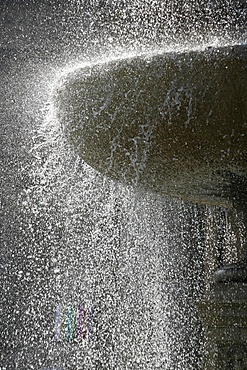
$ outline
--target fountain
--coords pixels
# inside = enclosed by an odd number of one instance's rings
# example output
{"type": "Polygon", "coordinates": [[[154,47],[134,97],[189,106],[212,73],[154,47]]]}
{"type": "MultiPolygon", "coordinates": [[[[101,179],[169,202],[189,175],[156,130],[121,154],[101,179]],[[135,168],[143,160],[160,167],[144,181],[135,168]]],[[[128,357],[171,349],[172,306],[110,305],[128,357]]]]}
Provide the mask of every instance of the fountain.
{"type": "MultiPolygon", "coordinates": [[[[233,211],[227,212],[218,207],[237,207],[242,213],[246,176],[246,88],[245,3],[241,1],[193,2],[182,6],[179,2],[149,0],[145,2],[124,0],[119,6],[111,2],[71,0],[65,4],[41,0],[37,6],[32,2],[2,2],[1,9],[3,40],[1,54],[3,81],[3,109],[0,116],[4,124],[4,174],[7,180],[3,187],[4,215],[4,254],[1,261],[4,285],[2,290],[4,350],[0,362],[2,369],[78,370],[83,369],[199,369],[228,361],[224,366],[245,366],[245,351],[241,345],[245,338],[245,283],[232,284],[213,284],[204,271],[207,253],[214,257],[207,245],[214,235],[209,226],[211,218],[224,215],[217,229],[223,240],[242,239],[243,235],[234,229],[234,224],[241,221],[233,211]],[[228,321],[222,330],[215,330],[221,319],[222,303],[227,311],[233,304],[240,321],[230,312],[231,323],[240,327],[234,331],[228,321]],[[204,346],[203,333],[198,310],[204,322],[209,345],[204,346]],[[227,337],[230,332],[232,349],[229,353],[228,341],[220,342],[219,335],[227,337]],[[203,365],[204,356],[209,363],[203,365]]],[[[222,246],[227,255],[237,257],[242,247],[232,246],[232,251],[222,246]]],[[[220,270],[215,279],[222,280],[220,270]]]]}
{"type": "MultiPolygon", "coordinates": [[[[154,192],[197,203],[233,207],[247,215],[246,202],[247,166],[247,112],[246,97],[247,75],[246,71],[247,59],[246,45],[231,45],[221,47],[211,47],[204,49],[167,51],[157,50],[139,55],[132,55],[87,65],[76,67],[61,78],[55,90],[54,97],[58,120],[62,125],[65,134],[79,156],[95,169],[115,180],[154,192]]],[[[245,348],[246,344],[246,291],[247,273],[246,252],[247,244],[245,241],[242,259],[236,263],[221,267],[214,274],[216,285],[212,286],[210,294],[199,306],[207,326],[209,326],[209,354],[205,365],[208,369],[227,368],[232,363],[246,364],[245,348]],[[224,326],[224,335],[219,328],[217,333],[211,328],[224,326]]]]}

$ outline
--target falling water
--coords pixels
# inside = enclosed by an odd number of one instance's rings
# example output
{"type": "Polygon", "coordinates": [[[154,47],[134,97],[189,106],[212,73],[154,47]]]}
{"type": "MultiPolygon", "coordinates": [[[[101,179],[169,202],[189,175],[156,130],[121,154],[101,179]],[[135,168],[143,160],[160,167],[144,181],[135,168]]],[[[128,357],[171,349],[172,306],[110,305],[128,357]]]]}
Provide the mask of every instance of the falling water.
{"type": "MultiPolygon", "coordinates": [[[[207,47],[246,43],[244,2],[222,1],[212,4],[206,1],[192,1],[183,5],[175,1],[123,1],[120,5],[110,1],[73,1],[57,3],[13,0],[1,2],[1,95],[2,165],[1,174],[2,186],[1,289],[2,347],[0,369],[74,370],[87,369],[177,369],[200,369],[203,355],[203,331],[195,303],[207,289],[207,277],[221,259],[238,258],[238,246],[227,255],[225,245],[231,242],[241,240],[241,234],[231,226],[236,214],[222,209],[190,204],[146,191],[134,186],[118,183],[97,172],[77,156],[64,134],[54,107],[54,91],[62,77],[81,66],[144,55],[191,50],[203,50],[207,47]],[[205,254],[205,246],[212,241],[212,234],[216,239],[216,258],[205,254]],[[224,215],[223,225],[218,222],[220,213],[224,215]]],[[[144,129],[146,136],[150,138],[149,132],[144,129]]]]}

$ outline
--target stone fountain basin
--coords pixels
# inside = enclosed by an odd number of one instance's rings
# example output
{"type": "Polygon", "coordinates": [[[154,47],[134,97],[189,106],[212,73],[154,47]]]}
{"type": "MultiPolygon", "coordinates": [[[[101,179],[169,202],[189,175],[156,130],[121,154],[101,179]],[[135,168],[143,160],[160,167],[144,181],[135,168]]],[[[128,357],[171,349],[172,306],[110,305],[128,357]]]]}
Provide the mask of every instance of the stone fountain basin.
{"type": "Polygon", "coordinates": [[[80,157],[95,169],[111,178],[155,192],[180,198],[184,200],[213,204],[229,205],[233,178],[247,178],[247,45],[237,45],[232,47],[208,48],[202,51],[178,52],[139,56],[88,65],[69,73],[60,80],[54,95],[58,118],[68,139],[80,157]]]}

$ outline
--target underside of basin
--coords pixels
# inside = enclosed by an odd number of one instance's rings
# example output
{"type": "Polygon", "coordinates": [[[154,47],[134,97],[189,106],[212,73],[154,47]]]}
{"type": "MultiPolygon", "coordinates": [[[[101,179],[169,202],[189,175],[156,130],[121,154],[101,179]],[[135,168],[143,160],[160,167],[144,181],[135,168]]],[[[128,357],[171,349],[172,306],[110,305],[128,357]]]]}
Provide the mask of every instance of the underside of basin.
{"type": "Polygon", "coordinates": [[[64,77],[55,91],[55,100],[57,115],[68,139],[80,157],[97,170],[113,179],[144,188],[151,191],[197,202],[226,205],[231,201],[233,188],[240,181],[244,185],[247,178],[247,46],[241,45],[233,47],[211,48],[200,51],[146,55],[90,65],[77,69],[64,77]]]}

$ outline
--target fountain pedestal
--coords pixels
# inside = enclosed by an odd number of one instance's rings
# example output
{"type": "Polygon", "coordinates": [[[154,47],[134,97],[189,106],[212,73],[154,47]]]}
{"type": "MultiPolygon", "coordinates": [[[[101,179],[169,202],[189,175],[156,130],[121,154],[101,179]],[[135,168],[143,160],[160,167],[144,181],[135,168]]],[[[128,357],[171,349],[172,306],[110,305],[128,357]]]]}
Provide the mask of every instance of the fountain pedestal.
{"type": "Polygon", "coordinates": [[[206,352],[205,361],[203,369],[208,370],[242,370],[247,369],[247,283],[214,283],[209,293],[202,301],[197,304],[205,328],[206,346],[206,352]]]}

